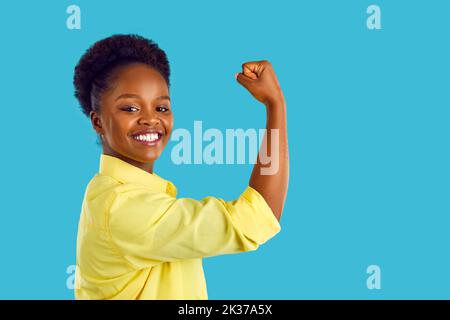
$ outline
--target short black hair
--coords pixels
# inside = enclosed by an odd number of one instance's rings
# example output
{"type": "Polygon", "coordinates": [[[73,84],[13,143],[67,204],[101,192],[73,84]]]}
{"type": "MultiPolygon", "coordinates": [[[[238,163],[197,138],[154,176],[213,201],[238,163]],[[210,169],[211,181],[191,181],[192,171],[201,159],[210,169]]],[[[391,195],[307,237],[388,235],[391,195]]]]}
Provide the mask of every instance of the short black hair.
{"type": "Polygon", "coordinates": [[[98,104],[100,96],[108,87],[108,81],[109,77],[114,70],[120,66],[135,63],[144,63],[155,69],[162,75],[166,82],[168,87],[170,87],[170,69],[168,60],[166,54],[154,41],[135,34],[116,34],[95,43],[86,51],[79,61],[75,68],[73,82],[75,89],[75,96],[79,102],[83,113],[89,118],[91,110],[99,111],[99,106],[98,104]]]}

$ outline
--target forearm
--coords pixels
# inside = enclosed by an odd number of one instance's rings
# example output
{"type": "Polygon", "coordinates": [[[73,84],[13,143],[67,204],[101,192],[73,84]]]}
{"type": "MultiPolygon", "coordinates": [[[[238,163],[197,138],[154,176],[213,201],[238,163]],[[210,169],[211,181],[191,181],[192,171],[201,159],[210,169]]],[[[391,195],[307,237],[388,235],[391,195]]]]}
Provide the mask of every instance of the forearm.
{"type": "Polygon", "coordinates": [[[250,180],[249,185],[261,194],[271,208],[278,221],[280,221],[287,193],[289,176],[289,157],[287,133],[286,106],[284,98],[281,98],[274,102],[266,104],[266,112],[267,116],[266,123],[266,131],[258,154],[257,161],[254,166],[250,180]],[[270,159],[269,164],[266,160],[270,159]]]}

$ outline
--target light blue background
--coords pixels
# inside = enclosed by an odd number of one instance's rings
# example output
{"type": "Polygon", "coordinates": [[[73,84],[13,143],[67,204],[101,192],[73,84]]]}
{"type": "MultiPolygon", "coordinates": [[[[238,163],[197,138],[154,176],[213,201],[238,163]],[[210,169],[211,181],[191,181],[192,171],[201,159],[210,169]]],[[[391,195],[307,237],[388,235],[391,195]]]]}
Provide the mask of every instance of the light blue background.
{"type": "MultiPolygon", "coordinates": [[[[47,299],[73,299],[73,291],[66,288],[67,267],[75,263],[77,225],[85,186],[97,171],[100,152],[88,118],[83,116],[73,95],[73,69],[81,55],[95,41],[116,33],[137,33],[155,40],[168,54],[172,70],[171,87],[176,127],[192,129],[194,120],[203,120],[203,128],[265,128],[265,109],[233,79],[244,61],[265,59],[272,62],[287,99],[291,166],[290,185],[280,234],[254,252],[205,259],[204,264],[210,299],[311,299],[450,298],[449,228],[450,224],[449,79],[449,28],[450,1],[276,1],[129,1],[9,1],[0,5],[1,57],[2,150],[0,298],[47,299]],[[374,2],[382,9],[382,30],[369,31],[366,27],[366,8],[374,2]],[[81,6],[82,30],[67,30],[66,9],[71,3],[81,6]],[[373,263],[381,267],[381,290],[368,290],[366,268],[373,263]]],[[[233,200],[244,190],[252,169],[251,165],[175,166],[170,160],[171,144],[157,164],[156,172],[175,183],[181,196],[198,198],[211,195],[233,200]]]]}

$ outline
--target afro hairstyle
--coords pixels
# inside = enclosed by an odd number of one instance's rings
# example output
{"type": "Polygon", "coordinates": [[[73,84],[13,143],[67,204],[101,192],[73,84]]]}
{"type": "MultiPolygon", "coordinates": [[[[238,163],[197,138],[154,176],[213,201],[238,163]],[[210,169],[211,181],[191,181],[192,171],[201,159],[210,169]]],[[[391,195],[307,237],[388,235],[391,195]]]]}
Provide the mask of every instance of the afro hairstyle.
{"type": "Polygon", "coordinates": [[[116,34],[94,43],[82,56],[75,68],[73,82],[75,89],[75,96],[78,100],[80,104],[82,112],[89,118],[91,111],[100,111],[99,102],[102,93],[109,88],[108,83],[109,77],[116,68],[134,63],[143,63],[155,69],[162,75],[166,82],[168,87],[170,87],[170,69],[168,60],[165,53],[154,41],[135,34],[126,35],[122,34],[116,34]]]}

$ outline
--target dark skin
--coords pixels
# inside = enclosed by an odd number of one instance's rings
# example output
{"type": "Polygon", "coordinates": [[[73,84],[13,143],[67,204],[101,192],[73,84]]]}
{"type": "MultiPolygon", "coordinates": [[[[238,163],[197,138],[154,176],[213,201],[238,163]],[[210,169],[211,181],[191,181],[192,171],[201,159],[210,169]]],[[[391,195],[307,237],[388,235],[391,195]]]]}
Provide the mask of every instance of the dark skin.
{"type": "Polygon", "coordinates": [[[270,62],[266,60],[249,62],[242,64],[242,72],[237,74],[237,81],[252,94],[254,98],[261,102],[266,107],[266,130],[260,150],[250,178],[249,185],[260,193],[264,198],[273,211],[275,217],[280,221],[284,206],[288,187],[289,173],[289,157],[287,133],[286,104],[284,96],[273,68],[270,62]],[[263,153],[263,147],[267,142],[267,149],[278,153],[279,159],[276,172],[269,175],[262,174],[262,168],[271,166],[271,163],[265,165],[261,159],[263,153]],[[279,137],[275,146],[272,145],[272,129],[278,130],[279,137]]]}
{"type": "MultiPolygon", "coordinates": [[[[91,111],[90,117],[94,129],[102,138],[103,154],[114,156],[127,162],[149,173],[153,173],[154,163],[158,158],[169,141],[173,126],[173,120],[167,83],[159,72],[144,64],[136,63],[116,69],[110,79],[110,88],[103,93],[100,104],[100,112],[91,111]],[[151,128],[161,129],[164,133],[162,139],[156,146],[147,146],[139,143],[130,136],[140,130],[151,128]]],[[[269,175],[261,174],[262,167],[270,167],[271,163],[265,164],[260,159],[262,152],[262,146],[248,184],[260,193],[271,208],[277,220],[280,221],[286,197],[289,175],[289,157],[287,137],[286,105],[284,97],[271,63],[266,60],[248,62],[243,64],[241,73],[236,74],[237,81],[265,106],[267,115],[266,130],[262,145],[267,143],[267,149],[278,153],[279,159],[276,172],[269,175]],[[279,138],[275,146],[271,145],[271,129],[278,129],[279,138]]]]}
{"type": "Polygon", "coordinates": [[[173,125],[173,115],[171,109],[168,87],[165,80],[159,72],[144,64],[137,63],[119,68],[112,74],[110,82],[111,88],[103,93],[100,104],[100,114],[92,110],[90,115],[92,124],[96,132],[101,135],[102,140],[103,154],[113,156],[125,161],[149,173],[153,173],[154,161],[159,157],[169,140],[173,125]],[[144,129],[159,129],[163,131],[162,141],[155,146],[145,146],[133,139],[131,135],[144,129]]]}

